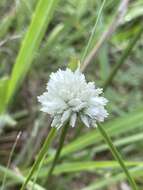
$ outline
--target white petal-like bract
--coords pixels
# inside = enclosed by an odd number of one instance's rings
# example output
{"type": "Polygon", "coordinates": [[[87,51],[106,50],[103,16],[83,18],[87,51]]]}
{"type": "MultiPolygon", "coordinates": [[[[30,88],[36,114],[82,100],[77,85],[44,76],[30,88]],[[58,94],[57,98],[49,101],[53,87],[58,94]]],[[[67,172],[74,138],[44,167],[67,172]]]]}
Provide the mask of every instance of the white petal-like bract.
{"type": "Polygon", "coordinates": [[[78,69],[74,72],[73,72],[69,69],[65,69],[67,70],[59,70],[55,73],[50,74],[50,79],[48,83],[47,84],[46,92],[43,93],[43,95],[39,96],[38,99],[42,106],[40,110],[49,114],[50,114],[53,119],[52,126],[53,127],[59,128],[64,125],[65,122],[69,121],[69,124],[73,127],[74,127],[78,116],[81,120],[83,122],[85,126],[89,127],[92,126],[96,126],[96,122],[103,122],[104,120],[108,115],[107,111],[106,111],[105,107],[107,103],[107,99],[101,96],[102,92],[102,88],[96,88],[94,83],[92,82],[86,82],[85,76],[81,73],[79,69],[78,69]]]}

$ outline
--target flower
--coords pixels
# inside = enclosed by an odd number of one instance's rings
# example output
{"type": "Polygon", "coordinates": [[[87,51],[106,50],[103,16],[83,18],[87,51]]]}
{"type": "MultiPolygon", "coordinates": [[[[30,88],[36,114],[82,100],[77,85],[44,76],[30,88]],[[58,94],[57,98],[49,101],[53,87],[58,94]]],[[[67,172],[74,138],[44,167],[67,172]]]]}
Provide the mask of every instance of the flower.
{"type": "Polygon", "coordinates": [[[43,93],[43,95],[39,96],[38,99],[42,106],[40,110],[49,114],[50,114],[53,119],[51,126],[54,127],[59,128],[65,124],[65,122],[69,121],[70,126],[74,127],[78,116],[81,120],[87,127],[94,126],[96,126],[97,121],[98,122],[103,122],[104,120],[108,115],[107,110],[103,107],[108,103],[107,99],[101,96],[102,90],[101,88],[96,88],[94,82],[86,82],[85,76],[81,73],[79,69],[78,69],[74,72],[67,68],[66,70],[61,70],[59,69],[56,73],[52,73],[50,76],[50,80],[47,84],[46,92],[43,93]]]}

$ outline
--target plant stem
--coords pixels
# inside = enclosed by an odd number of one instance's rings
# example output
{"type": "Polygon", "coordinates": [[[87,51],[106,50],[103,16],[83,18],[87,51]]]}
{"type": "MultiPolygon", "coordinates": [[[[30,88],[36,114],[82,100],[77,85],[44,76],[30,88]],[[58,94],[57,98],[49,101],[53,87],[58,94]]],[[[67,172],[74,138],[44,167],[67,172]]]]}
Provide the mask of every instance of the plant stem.
{"type": "Polygon", "coordinates": [[[107,88],[111,83],[117,72],[121,66],[122,66],[126,59],[128,57],[134,46],[140,37],[143,31],[143,27],[141,27],[137,34],[135,36],[128,45],[124,52],[123,53],[121,57],[117,63],[113,68],[109,76],[103,85],[104,92],[107,88]]]}
{"type": "Polygon", "coordinates": [[[20,190],[24,190],[26,187],[29,181],[33,175],[34,173],[37,169],[39,165],[44,157],[48,150],[49,146],[53,139],[56,131],[57,130],[56,128],[52,128],[50,131],[50,132],[47,137],[38,155],[36,160],[31,169],[27,177],[20,190]]]}
{"type": "Polygon", "coordinates": [[[120,24],[120,22],[123,18],[125,14],[128,7],[129,1],[130,0],[122,0],[120,3],[117,11],[114,18],[109,26],[101,36],[100,38],[91,51],[87,56],[84,61],[82,65],[81,66],[81,71],[84,71],[86,68],[97,55],[99,51],[102,46],[111,36],[119,26],[120,24]]]}
{"type": "Polygon", "coordinates": [[[114,157],[119,163],[127,177],[128,180],[132,188],[132,190],[137,190],[137,188],[136,184],[134,180],[130,174],[126,166],[125,165],[123,160],[121,156],[114,145],[113,145],[112,141],[104,129],[100,124],[98,124],[98,128],[103,137],[105,141],[108,145],[114,157]]]}
{"type": "Polygon", "coordinates": [[[56,153],[53,161],[48,173],[48,177],[47,182],[49,182],[53,171],[55,167],[61,152],[64,142],[66,135],[69,125],[69,123],[67,123],[63,128],[61,133],[60,140],[56,153]]]}
{"type": "MultiPolygon", "coordinates": [[[[12,158],[13,155],[17,144],[19,139],[21,135],[21,132],[19,132],[14,143],[12,147],[12,149],[10,153],[10,154],[7,165],[7,170],[9,168],[12,158]]],[[[6,180],[7,176],[7,172],[5,172],[4,175],[2,182],[1,189],[2,190],[4,189],[4,187],[6,180]]]]}
{"type": "Polygon", "coordinates": [[[89,40],[86,47],[84,51],[81,59],[81,64],[83,62],[86,56],[91,45],[95,34],[96,28],[101,16],[103,8],[105,4],[106,0],[103,0],[103,1],[99,10],[99,12],[98,12],[96,21],[91,33],[89,40]]]}

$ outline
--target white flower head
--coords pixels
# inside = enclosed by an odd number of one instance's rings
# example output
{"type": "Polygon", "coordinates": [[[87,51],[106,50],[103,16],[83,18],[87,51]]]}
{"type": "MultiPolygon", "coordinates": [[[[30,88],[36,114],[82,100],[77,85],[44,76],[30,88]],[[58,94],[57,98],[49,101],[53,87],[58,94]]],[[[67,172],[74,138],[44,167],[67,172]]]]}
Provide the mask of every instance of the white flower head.
{"type": "Polygon", "coordinates": [[[39,96],[38,99],[42,106],[40,110],[49,114],[50,114],[53,119],[52,126],[53,127],[59,128],[64,125],[65,122],[69,121],[69,124],[73,127],[74,127],[78,116],[81,120],[87,127],[93,126],[96,126],[96,122],[103,122],[104,120],[108,115],[108,114],[105,108],[104,108],[108,101],[103,97],[101,96],[102,90],[103,89],[97,88],[96,89],[94,82],[86,82],[84,74],[81,73],[79,69],[78,69],[74,72],[73,72],[69,69],[65,69],[67,70],[59,70],[55,73],[50,74],[50,79],[48,83],[47,84],[46,92],[43,93],[43,95],[39,96]]]}

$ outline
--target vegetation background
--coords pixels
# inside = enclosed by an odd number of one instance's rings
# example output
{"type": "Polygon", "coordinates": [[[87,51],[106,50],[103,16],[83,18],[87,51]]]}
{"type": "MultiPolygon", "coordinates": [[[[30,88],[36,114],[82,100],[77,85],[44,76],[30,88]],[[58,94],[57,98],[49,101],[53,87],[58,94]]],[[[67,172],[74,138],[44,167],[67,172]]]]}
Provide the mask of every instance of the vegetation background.
{"type": "MultiPolygon", "coordinates": [[[[79,59],[87,79],[95,82],[100,87],[105,87],[105,91],[104,95],[109,101],[108,108],[110,115],[108,119],[103,125],[112,139],[114,143],[122,155],[131,173],[135,179],[139,189],[143,190],[143,104],[143,39],[141,36],[143,29],[143,0],[103,0],[42,0],[38,1],[34,0],[10,0],[12,1],[1,0],[0,3],[0,176],[1,190],[16,190],[20,188],[40,148],[50,129],[50,118],[39,111],[39,105],[37,101],[37,96],[41,94],[45,89],[46,83],[51,72],[55,72],[59,68],[66,68],[69,62],[74,62],[79,59]]],[[[48,152],[43,166],[37,173],[31,182],[29,189],[74,190],[80,189],[85,190],[130,190],[126,177],[118,164],[113,158],[108,148],[97,129],[87,129],[82,126],[78,126],[74,130],[70,128],[58,162],[49,185],[46,180],[49,166],[52,161],[59,141],[60,131],[58,133],[48,152]]]]}

